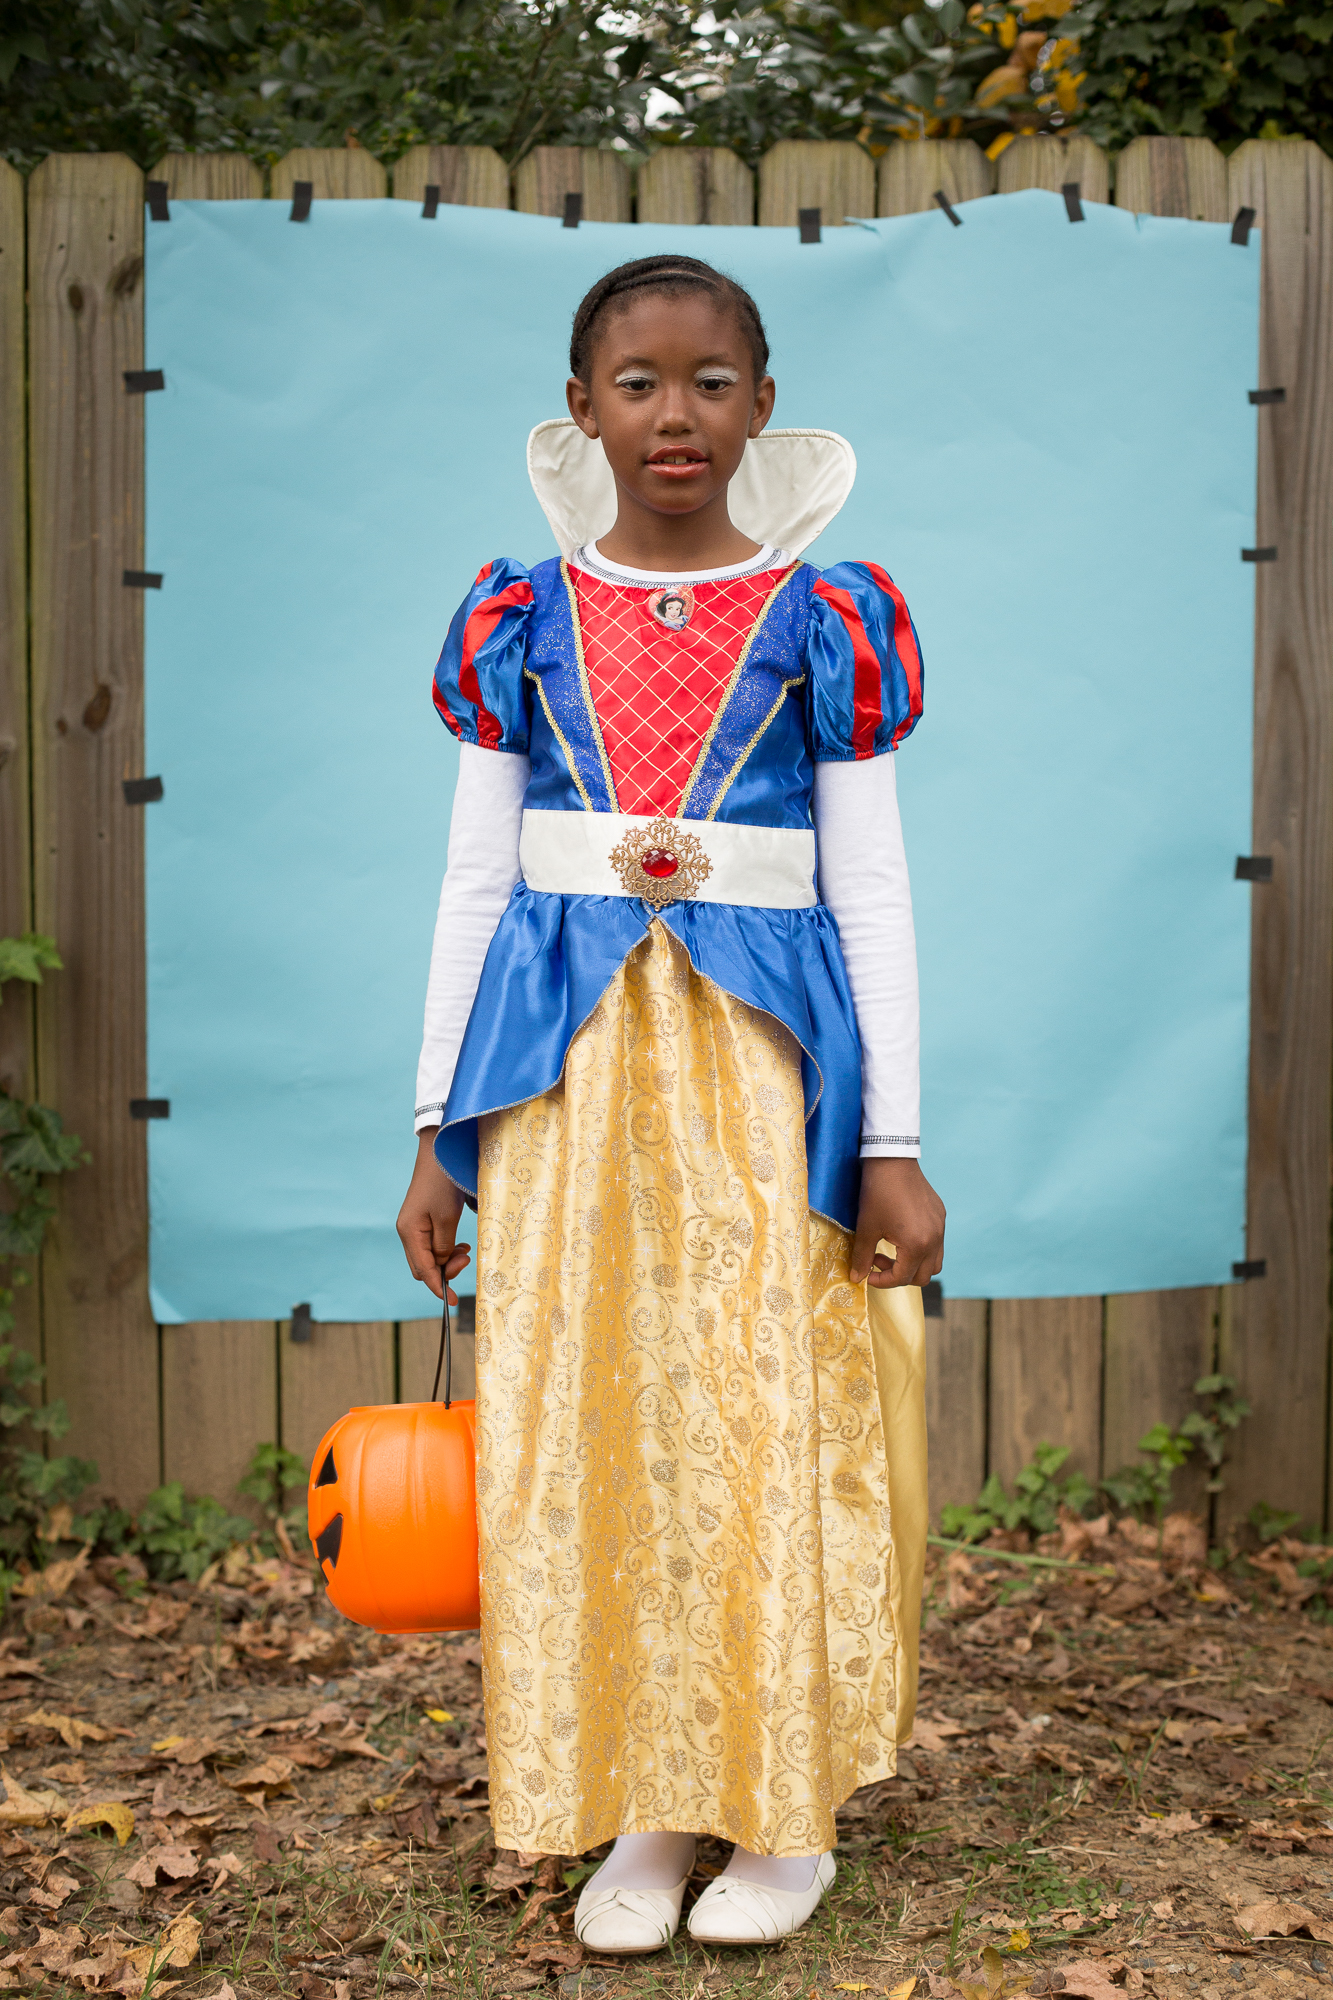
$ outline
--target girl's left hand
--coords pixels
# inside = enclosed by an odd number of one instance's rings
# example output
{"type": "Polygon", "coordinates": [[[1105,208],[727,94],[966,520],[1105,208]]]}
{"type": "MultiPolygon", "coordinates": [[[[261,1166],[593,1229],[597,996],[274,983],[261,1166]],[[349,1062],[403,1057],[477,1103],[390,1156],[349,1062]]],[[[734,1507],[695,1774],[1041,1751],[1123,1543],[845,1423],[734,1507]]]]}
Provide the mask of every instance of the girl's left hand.
{"type": "Polygon", "coordinates": [[[943,1203],[923,1174],[916,1158],[886,1156],[864,1158],[856,1235],[850,1265],[851,1283],[867,1282],[877,1288],[926,1284],[942,1267],[946,1213],[943,1203]],[[893,1259],[876,1249],[881,1240],[897,1248],[893,1259]]]}

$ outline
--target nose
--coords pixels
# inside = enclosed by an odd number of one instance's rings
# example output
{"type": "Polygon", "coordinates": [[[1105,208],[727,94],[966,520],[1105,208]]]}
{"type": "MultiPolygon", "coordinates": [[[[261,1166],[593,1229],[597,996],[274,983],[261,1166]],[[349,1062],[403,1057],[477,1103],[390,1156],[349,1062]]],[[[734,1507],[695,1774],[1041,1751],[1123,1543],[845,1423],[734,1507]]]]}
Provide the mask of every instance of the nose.
{"type": "Polygon", "coordinates": [[[662,435],[675,438],[684,436],[695,428],[694,417],[686,391],[682,384],[668,383],[663,386],[662,397],[658,407],[655,429],[662,435]]]}

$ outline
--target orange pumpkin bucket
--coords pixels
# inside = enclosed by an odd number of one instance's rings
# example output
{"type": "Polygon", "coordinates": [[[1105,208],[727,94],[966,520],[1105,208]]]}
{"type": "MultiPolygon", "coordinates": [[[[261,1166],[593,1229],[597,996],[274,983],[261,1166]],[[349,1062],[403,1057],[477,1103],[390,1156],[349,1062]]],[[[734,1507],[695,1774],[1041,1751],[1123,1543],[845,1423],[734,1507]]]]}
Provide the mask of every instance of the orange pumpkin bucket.
{"type": "Polygon", "coordinates": [[[444,1401],[355,1407],[330,1428],[316,1449],[308,1489],[308,1528],[331,1602],[348,1619],[385,1633],[473,1630],[480,1625],[478,1544],[475,1493],[475,1402],[450,1400],[451,1343],[447,1304],[443,1316],[441,1361],[445,1366],[444,1401]]]}

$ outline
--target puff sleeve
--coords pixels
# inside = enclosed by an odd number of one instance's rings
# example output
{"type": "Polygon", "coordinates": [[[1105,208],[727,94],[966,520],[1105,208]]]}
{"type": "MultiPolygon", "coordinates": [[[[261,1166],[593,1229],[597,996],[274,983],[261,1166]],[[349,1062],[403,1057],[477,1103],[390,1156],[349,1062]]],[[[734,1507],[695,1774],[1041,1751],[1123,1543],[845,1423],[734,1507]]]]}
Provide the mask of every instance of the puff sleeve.
{"type": "Polygon", "coordinates": [[[441,719],[461,743],[526,755],[529,747],[529,719],[524,674],[533,592],[527,569],[514,559],[502,558],[484,566],[452,622],[434,676],[433,699],[441,719]]]}
{"type": "Polygon", "coordinates": [[[901,593],[883,568],[871,563],[843,562],[821,572],[813,583],[807,645],[807,695],[811,749],[815,763],[861,761],[896,749],[913,728],[922,711],[923,670],[915,629],[901,593]]]}

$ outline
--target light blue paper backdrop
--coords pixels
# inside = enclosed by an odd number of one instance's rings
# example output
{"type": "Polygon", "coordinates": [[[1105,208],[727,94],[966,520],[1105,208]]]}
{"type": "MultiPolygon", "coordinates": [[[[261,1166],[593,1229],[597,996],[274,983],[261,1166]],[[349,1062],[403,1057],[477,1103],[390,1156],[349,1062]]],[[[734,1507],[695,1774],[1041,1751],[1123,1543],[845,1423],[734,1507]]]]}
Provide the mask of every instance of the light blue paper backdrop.
{"type": "Polygon", "coordinates": [[[754,290],[770,328],[780,424],[834,427],[853,440],[861,466],[856,492],[811,559],[869,558],[889,567],[915,611],[927,665],[925,720],[900,756],[899,777],[918,918],[924,1038],[924,1165],[950,1207],[945,1287],[955,1295],[1058,1295],[1217,1283],[1243,1253],[1249,895],[1232,873],[1249,840],[1253,577],[1239,550],[1253,541],[1258,245],[1232,246],[1226,229],[1091,206],[1074,226],[1057,196],[1032,192],[926,214],[827,231],[816,248],[791,231],[560,225],[513,213],[388,202],[318,202],[300,227],[280,202],[171,203],[171,222],[147,226],[147,366],[165,369],[167,391],[149,397],[147,564],[166,580],[147,600],[147,763],[166,791],[147,811],[150,1086],[172,1113],[150,1129],[153,1297],[161,1320],[279,1317],[307,1298],[319,1320],[415,1316],[430,1300],[405,1270],[392,1225],[412,1161],[411,1112],[422,1001],[451,800],[455,755],[430,705],[430,674],[450,615],[482,561],[506,552],[533,563],[554,551],[523,470],[528,428],[562,410],[569,317],[587,284],[618,260],[673,248],[713,258],[754,290]]]}

